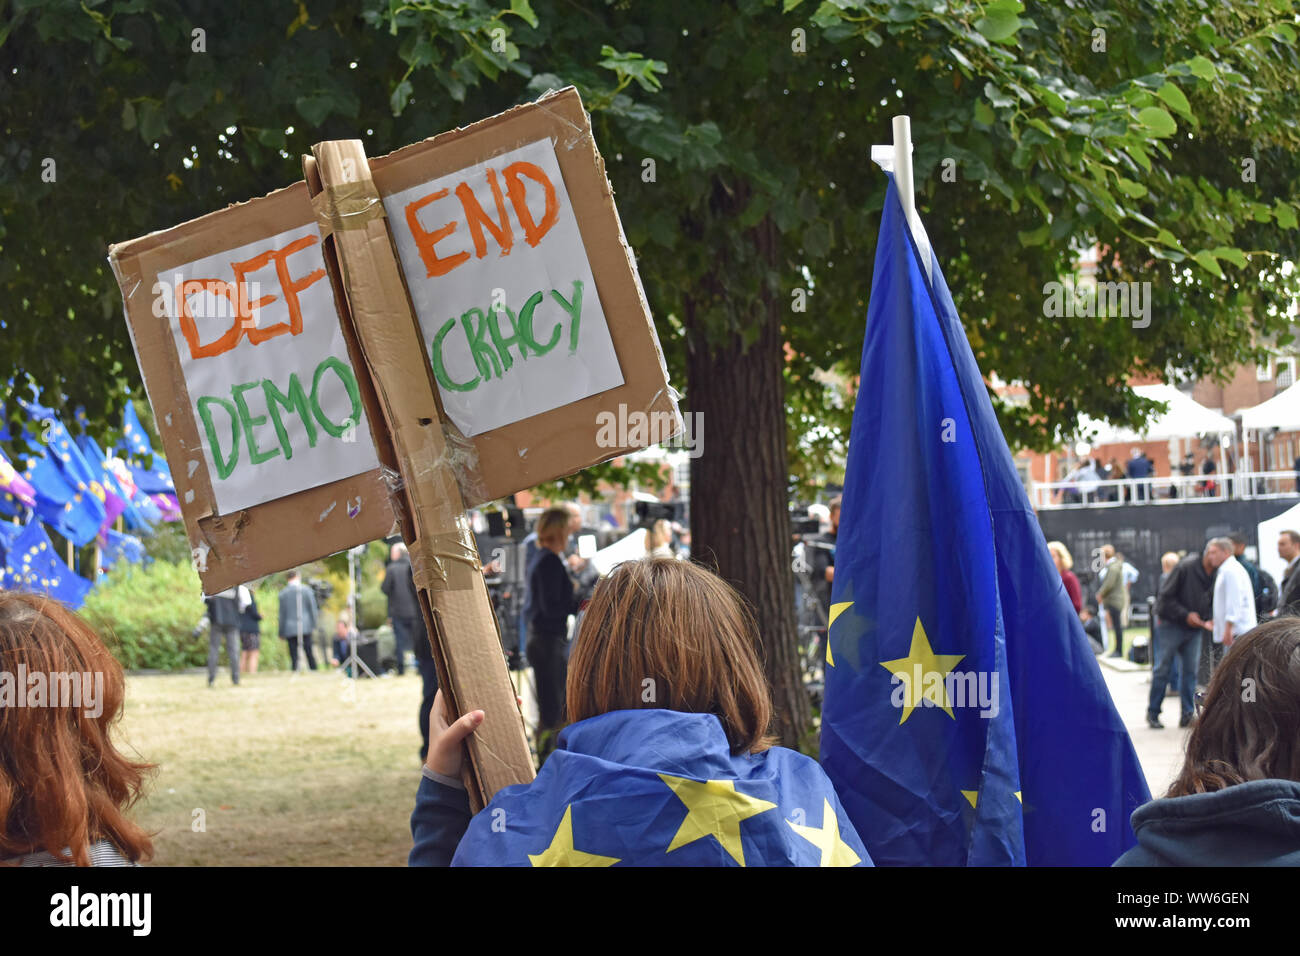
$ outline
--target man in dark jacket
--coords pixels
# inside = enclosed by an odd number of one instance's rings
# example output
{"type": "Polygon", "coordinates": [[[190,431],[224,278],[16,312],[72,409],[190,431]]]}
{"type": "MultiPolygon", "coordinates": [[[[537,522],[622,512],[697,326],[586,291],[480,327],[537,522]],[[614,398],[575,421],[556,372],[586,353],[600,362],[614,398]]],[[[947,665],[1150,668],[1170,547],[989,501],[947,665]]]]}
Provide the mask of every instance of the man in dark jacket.
{"type": "Polygon", "coordinates": [[[1203,639],[1209,630],[1213,604],[1213,579],[1217,569],[1229,556],[1227,550],[1208,544],[1202,554],[1191,554],[1180,561],[1165,579],[1157,600],[1156,646],[1154,659],[1156,663],[1148,705],[1148,727],[1163,729],[1159,716],[1174,659],[1179,659],[1181,713],[1180,726],[1189,726],[1194,712],[1195,683],[1203,639]]]}
{"type": "Polygon", "coordinates": [[[419,603],[408,552],[405,544],[397,543],[392,546],[390,556],[381,587],[388,600],[388,617],[393,628],[396,646],[396,665],[398,674],[403,675],[405,671],[405,651],[413,648],[420,654],[419,643],[424,642],[426,658],[428,640],[419,603]]]}
{"type": "Polygon", "coordinates": [[[242,617],[241,596],[247,595],[247,590],[241,586],[207,598],[209,620],[208,687],[214,686],[221,643],[225,641],[230,666],[232,683],[237,686],[240,681],[239,635],[242,617]]]}
{"type": "Polygon", "coordinates": [[[1287,562],[1281,584],[1277,612],[1277,616],[1300,616],[1300,573],[1296,573],[1300,566],[1300,534],[1293,530],[1287,530],[1280,533],[1277,548],[1279,556],[1287,562]]]}
{"type": "Polygon", "coordinates": [[[289,655],[295,671],[300,669],[298,650],[301,646],[311,670],[317,669],[312,640],[317,624],[318,610],[314,592],[302,583],[300,573],[296,570],[289,573],[286,587],[280,591],[278,598],[278,628],[280,636],[287,641],[289,655]]]}

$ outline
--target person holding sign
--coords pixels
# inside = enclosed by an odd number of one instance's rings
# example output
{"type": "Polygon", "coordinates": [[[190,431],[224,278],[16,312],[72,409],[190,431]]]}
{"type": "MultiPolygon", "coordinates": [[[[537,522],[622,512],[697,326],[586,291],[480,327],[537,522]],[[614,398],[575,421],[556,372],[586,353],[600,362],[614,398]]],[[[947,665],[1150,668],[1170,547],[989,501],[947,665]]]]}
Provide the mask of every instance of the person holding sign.
{"type": "Polygon", "coordinates": [[[644,559],[624,562],[597,586],[575,645],[568,677],[567,706],[573,721],[559,736],[559,747],[532,783],[502,788],[479,815],[471,817],[467,795],[459,779],[465,739],[487,719],[518,720],[518,715],[472,711],[453,722],[446,720],[441,695],[435,704],[430,747],[413,814],[410,865],[611,866],[872,865],[825,772],[809,757],[772,744],[766,734],[771,715],[770,694],[755,649],[759,642],[751,615],[734,589],[702,567],[674,559],[644,559]]]}

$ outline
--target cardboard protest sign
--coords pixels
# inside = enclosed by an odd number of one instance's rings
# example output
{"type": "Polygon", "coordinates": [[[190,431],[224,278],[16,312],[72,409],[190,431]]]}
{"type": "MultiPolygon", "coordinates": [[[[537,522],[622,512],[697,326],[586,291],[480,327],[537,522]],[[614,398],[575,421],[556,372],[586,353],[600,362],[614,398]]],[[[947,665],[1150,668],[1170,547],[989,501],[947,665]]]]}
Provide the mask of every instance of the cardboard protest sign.
{"type": "Polygon", "coordinates": [[[129,328],[174,479],[200,577],[209,593],[389,534],[395,522],[368,421],[369,383],[358,380],[321,252],[320,233],[304,183],[227,209],[178,227],[111,247],[110,258],[123,291],[129,328]]]}
{"type": "MultiPolygon", "coordinates": [[[[191,542],[209,558],[199,570],[208,593],[388,534],[399,516],[442,684],[455,714],[477,707],[500,714],[514,699],[466,510],[674,435],[682,425],[650,314],[580,98],[568,89],[370,162],[358,141],[319,143],[303,165],[310,182],[111,249],[137,354],[174,474],[191,542]]],[[[467,785],[477,806],[503,785],[532,779],[532,766],[522,728],[506,722],[483,727],[468,743],[467,785]]]]}
{"type": "Polygon", "coordinates": [[[551,142],[541,139],[465,169],[383,198],[389,219],[398,222],[393,234],[447,417],[469,438],[621,385],[623,380],[567,190],[551,142]]]}
{"type": "Polygon", "coordinates": [[[319,228],[311,223],[188,263],[157,276],[158,286],[172,292],[163,296],[192,407],[202,427],[203,447],[220,513],[232,512],[376,468],[379,464],[364,419],[359,387],[347,355],[321,251],[319,228]]]}
{"type": "Polygon", "coordinates": [[[487,119],[369,161],[411,302],[418,319],[453,447],[459,454],[458,478],[467,506],[495,500],[672,436],[682,427],[655,330],[581,98],[568,88],[487,119]],[[610,419],[631,425],[620,433],[598,425],[610,419]]]}

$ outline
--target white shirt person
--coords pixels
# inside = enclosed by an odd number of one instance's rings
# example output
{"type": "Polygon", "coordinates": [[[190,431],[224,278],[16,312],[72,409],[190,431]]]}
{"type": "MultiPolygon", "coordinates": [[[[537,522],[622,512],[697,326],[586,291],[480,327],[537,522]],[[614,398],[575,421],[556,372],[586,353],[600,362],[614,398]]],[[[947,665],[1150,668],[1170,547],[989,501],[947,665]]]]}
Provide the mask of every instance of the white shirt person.
{"type": "Polygon", "coordinates": [[[1228,557],[1218,569],[1214,583],[1213,614],[1213,643],[1229,646],[1238,638],[1253,628],[1257,624],[1253,591],[1247,571],[1234,557],[1228,557]]]}

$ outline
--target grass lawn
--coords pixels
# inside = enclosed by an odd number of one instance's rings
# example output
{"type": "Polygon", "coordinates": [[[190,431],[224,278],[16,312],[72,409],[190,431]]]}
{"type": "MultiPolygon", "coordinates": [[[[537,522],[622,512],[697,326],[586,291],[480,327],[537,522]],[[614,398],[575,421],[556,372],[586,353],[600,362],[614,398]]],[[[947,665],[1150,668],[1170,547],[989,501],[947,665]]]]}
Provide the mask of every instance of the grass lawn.
{"type": "Polygon", "coordinates": [[[133,817],[155,837],[155,865],[404,865],[411,845],[409,820],[420,775],[418,713],[422,686],[418,674],[351,683],[334,671],[304,673],[266,672],[243,677],[239,688],[231,685],[228,672],[219,675],[215,689],[207,688],[205,673],[128,677],[125,712],[117,740],[159,767],[133,817]]]}

